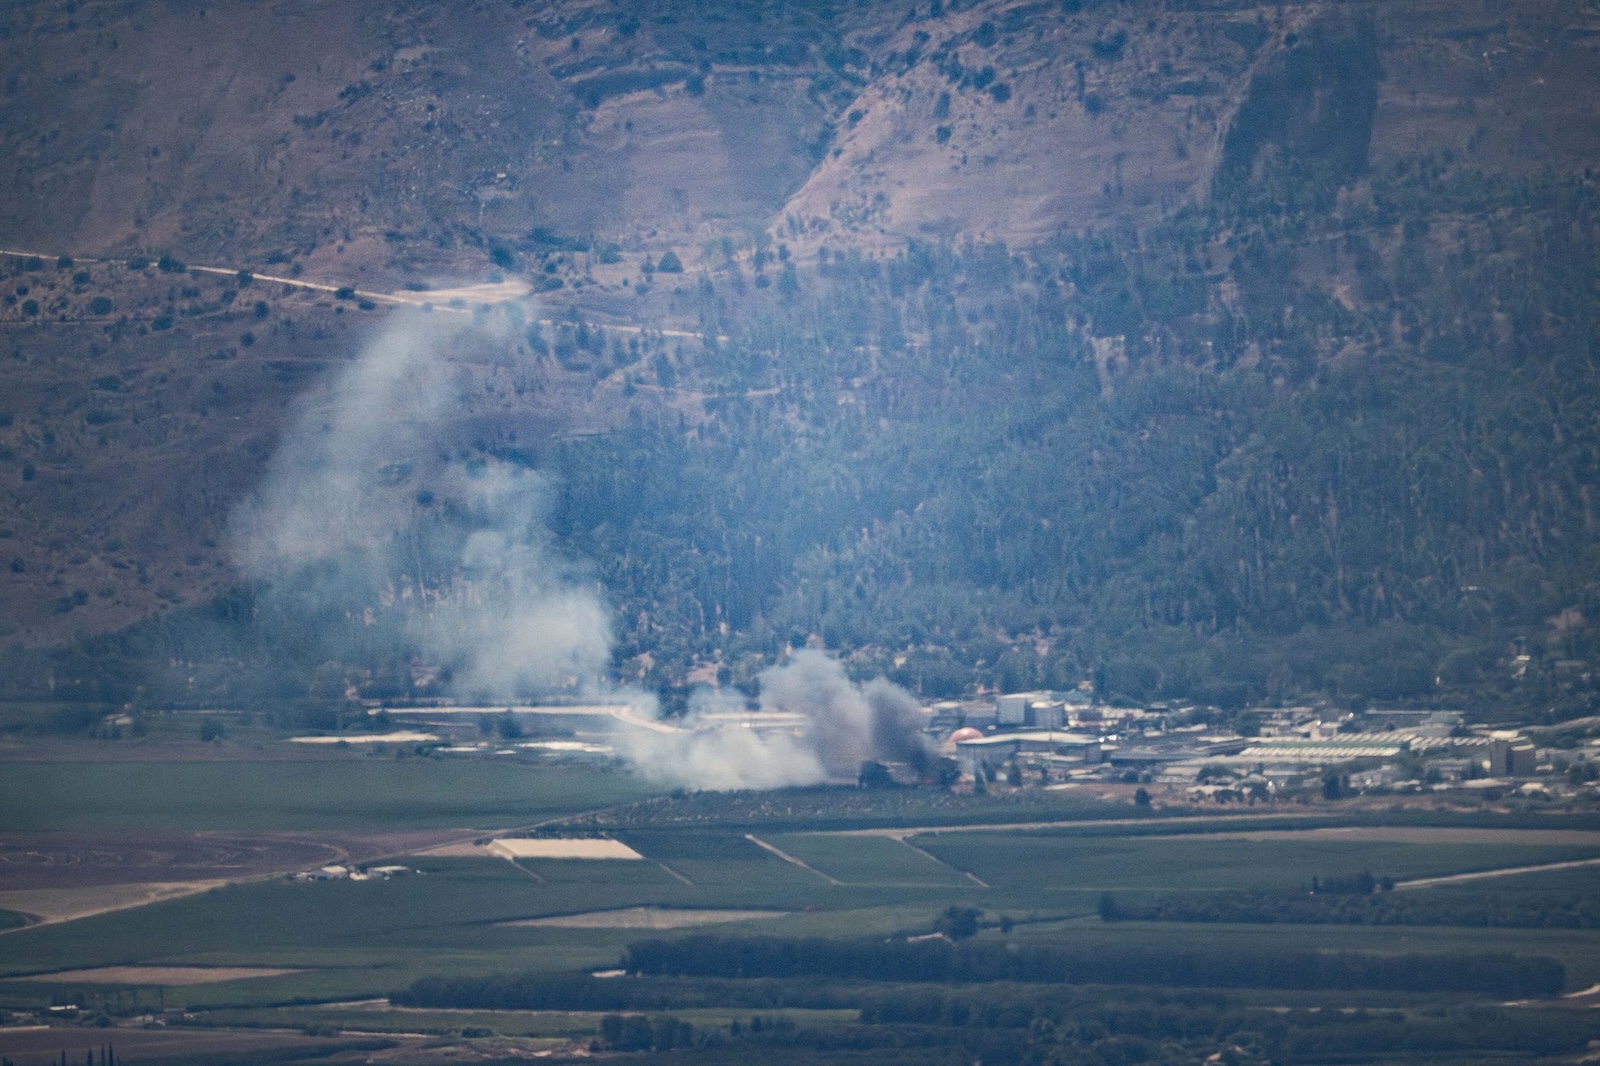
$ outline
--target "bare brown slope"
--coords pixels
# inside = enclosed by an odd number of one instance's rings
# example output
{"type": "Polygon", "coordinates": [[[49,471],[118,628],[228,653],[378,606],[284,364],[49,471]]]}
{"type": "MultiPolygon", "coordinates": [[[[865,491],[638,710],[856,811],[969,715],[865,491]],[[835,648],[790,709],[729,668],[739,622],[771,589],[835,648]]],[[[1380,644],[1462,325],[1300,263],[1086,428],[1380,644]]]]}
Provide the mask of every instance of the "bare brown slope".
{"type": "MultiPolygon", "coordinates": [[[[237,580],[227,527],[231,511],[257,484],[298,403],[316,403],[319,392],[364,346],[376,342],[398,311],[260,280],[240,288],[234,277],[79,259],[66,266],[2,259],[7,288],[24,288],[42,312],[28,317],[12,306],[0,310],[0,358],[4,359],[4,388],[0,392],[0,638],[34,644],[114,629],[180,606],[205,602],[237,580]]],[[[555,434],[594,432],[620,417],[616,383],[534,356],[524,335],[463,336],[447,347],[457,398],[437,436],[438,452],[458,457],[495,441],[535,448],[555,434]]],[[[423,470],[390,480],[393,493],[408,497],[423,488],[423,470]]]]}
{"type": "Polygon", "coordinates": [[[1154,217],[1203,196],[1215,166],[1225,125],[1246,89],[1254,49],[1232,39],[1227,30],[1237,18],[1253,29],[1250,16],[1162,15],[1147,34],[1144,19],[1103,14],[1062,16],[1033,3],[988,3],[937,19],[905,25],[888,45],[890,71],[867,87],[851,109],[837,148],[785,208],[785,217],[817,240],[851,241],[870,234],[893,241],[960,236],[1026,245],[1117,217],[1154,217]]]}
{"type": "Polygon", "coordinates": [[[115,249],[154,249],[209,262],[259,263],[273,251],[337,276],[446,261],[457,247],[476,248],[479,264],[489,242],[521,240],[532,229],[649,244],[692,238],[707,225],[738,228],[761,223],[809,173],[827,104],[810,89],[820,47],[802,40],[783,55],[745,54],[749,27],[726,27],[708,43],[671,20],[664,26],[628,21],[627,5],[372,5],[336,0],[326,3],[195,5],[162,3],[84,6],[70,16],[60,4],[33,3],[0,17],[4,118],[0,123],[0,231],[7,245],[86,254],[115,249]]]}
{"type": "MultiPolygon", "coordinates": [[[[202,602],[233,579],[221,549],[229,507],[250,489],[277,440],[286,405],[363,336],[330,299],[80,260],[114,250],[164,250],[193,262],[302,271],[305,278],[388,291],[405,279],[482,280],[495,241],[513,242],[526,280],[554,284],[607,320],[694,325],[692,301],[670,290],[740,249],[768,222],[798,254],[819,243],[891,246],[912,238],[1001,239],[1018,247],[1084,228],[1152,217],[1208,195],[1232,145],[1241,174],[1281,143],[1237,137],[1241,107],[1271,97],[1288,57],[1316,35],[1369,25],[1378,65],[1363,152],[1373,168],[1443,154],[1491,169],[1584,168],[1600,153],[1600,17],[1579,0],[1534,0],[1520,4],[1211,4],[1205,11],[986,0],[934,17],[929,3],[844,4],[827,16],[808,6],[707,4],[655,9],[614,0],[446,7],[293,0],[277,4],[28,3],[0,9],[0,246],[80,255],[79,266],[1,264],[12,303],[0,311],[0,635],[41,642],[123,625],[181,602],[202,602]],[[639,260],[673,246],[690,268],[639,299],[639,260]],[[606,264],[589,237],[620,244],[622,263],[606,264]]],[[[620,382],[606,373],[572,374],[521,351],[547,399],[525,399],[511,368],[475,368],[459,435],[468,444],[539,410],[582,410],[592,426],[621,416],[620,382]]],[[[1316,83],[1296,108],[1260,111],[1285,123],[1326,113],[1316,83]]]]}
{"type": "Polygon", "coordinates": [[[1206,196],[1236,114],[1254,79],[1327,25],[1372,24],[1381,72],[1371,140],[1373,162],[1445,152],[1488,168],[1583,167],[1600,146],[1592,116],[1600,102],[1600,19],[1577,0],[1515,4],[1220,4],[1154,11],[1139,5],[987,0],[944,13],[898,0],[828,9],[710,4],[660,9],[609,0],[447,7],[324,3],[198,5],[167,2],[79,5],[25,3],[0,16],[0,233],[6,244],[88,254],[115,248],[168,250],[192,260],[253,263],[278,250],[325,274],[369,280],[462,257],[482,265],[489,244],[524,240],[534,227],[656,253],[672,245],[693,264],[703,245],[768,224],[796,244],[963,236],[1024,245],[1111,220],[1151,217],[1206,196]]]}
{"type": "MultiPolygon", "coordinates": [[[[847,108],[835,147],[783,210],[784,233],[800,242],[898,244],[910,239],[963,237],[1025,246],[1099,225],[1151,219],[1208,196],[1246,100],[1293,90],[1292,55],[1334,38],[1371,39],[1376,50],[1369,161],[1378,167],[1429,155],[1497,170],[1584,169],[1600,151],[1600,128],[1591,120],[1600,104],[1600,18],[1579,3],[1557,1],[1505,7],[1480,3],[1209,5],[1204,10],[1151,12],[1136,5],[1097,5],[1080,12],[1026,0],[990,0],[939,18],[915,20],[898,27],[873,56],[882,71],[847,108]]],[[[1309,99],[1279,116],[1292,124],[1314,115],[1333,86],[1300,85],[1309,99]]]]}

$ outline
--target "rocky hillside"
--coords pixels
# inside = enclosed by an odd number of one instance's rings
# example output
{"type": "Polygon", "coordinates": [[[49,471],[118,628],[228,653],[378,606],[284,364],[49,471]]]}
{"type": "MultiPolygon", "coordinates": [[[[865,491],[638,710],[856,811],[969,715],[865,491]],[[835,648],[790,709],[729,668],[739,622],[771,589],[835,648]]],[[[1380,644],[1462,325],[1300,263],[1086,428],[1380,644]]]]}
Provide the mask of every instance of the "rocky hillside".
{"type": "MultiPolygon", "coordinates": [[[[0,12],[0,250],[0,361],[0,615],[13,694],[171,692],[217,664],[272,659],[271,692],[406,690],[435,667],[409,646],[400,585],[319,609],[338,646],[306,646],[292,610],[268,634],[237,550],[239,508],[294,433],[329,432],[337,374],[397,319],[387,299],[428,300],[482,328],[449,344],[427,443],[370,471],[388,505],[467,536],[443,486],[494,463],[545,472],[557,546],[586,565],[614,609],[615,668],[654,687],[752,674],[787,643],[814,638],[935,695],[979,685],[1094,683],[1130,697],[1465,699],[1587,707],[1595,665],[1593,365],[1600,17],[1588,4],[938,2],[381,5],[23,2],[0,12]],[[500,282],[535,294],[507,311],[474,313],[455,285],[500,282]]],[[[409,594],[426,601],[463,577],[412,549],[409,594]]]]}
{"type": "Polygon", "coordinates": [[[676,247],[694,263],[707,243],[764,229],[795,244],[999,239],[1020,247],[1118,220],[1149,220],[1207,196],[1219,174],[1247,172],[1262,151],[1337,158],[1346,166],[1437,156],[1498,171],[1581,170],[1595,158],[1599,17],[1580,2],[1248,5],[1003,2],[845,5],[587,2],[478,4],[448,11],[426,4],[203,5],[188,3],[12,4],[0,18],[0,47],[7,58],[0,132],[0,231],[11,244],[68,255],[147,250],[240,266],[291,256],[306,269],[355,282],[426,264],[479,270],[491,244],[537,246],[536,232],[638,253],[676,247]]]}

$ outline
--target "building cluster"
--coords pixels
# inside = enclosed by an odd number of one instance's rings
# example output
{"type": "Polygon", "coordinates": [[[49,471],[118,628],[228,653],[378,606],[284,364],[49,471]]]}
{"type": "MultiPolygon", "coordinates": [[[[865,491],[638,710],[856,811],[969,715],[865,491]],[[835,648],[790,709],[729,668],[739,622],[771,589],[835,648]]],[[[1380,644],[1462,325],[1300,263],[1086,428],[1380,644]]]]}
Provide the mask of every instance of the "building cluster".
{"type": "Polygon", "coordinates": [[[1544,797],[1596,792],[1600,766],[1600,740],[1569,748],[1542,748],[1521,731],[1469,726],[1459,711],[1375,710],[1359,714],[1312,707],[1254,709],[1228,718],[1190,706],[1159,704],[1141,708],[1098,706],[1082,693],[1027,692],[1001,695],[991,700],[944,702],[930,708],[929,731],[955,759],[965,780],[1043,787],[1112,782],[1138,783],[1200,800],[1252,802],[1315,793],[1331,798],[1358,793],[1475,790],[1501,795],[1511,792],[1544,797]]]}
{"type": "Polygon", "coordinates": [[[353,867],[340,864],[334,864],[292,874],[289,879],[298,882],[330,881],[347,880],[353,881],[386,880],[415,872],[411,868],[403,865],[385,865],[361,867],[353,867]]]}

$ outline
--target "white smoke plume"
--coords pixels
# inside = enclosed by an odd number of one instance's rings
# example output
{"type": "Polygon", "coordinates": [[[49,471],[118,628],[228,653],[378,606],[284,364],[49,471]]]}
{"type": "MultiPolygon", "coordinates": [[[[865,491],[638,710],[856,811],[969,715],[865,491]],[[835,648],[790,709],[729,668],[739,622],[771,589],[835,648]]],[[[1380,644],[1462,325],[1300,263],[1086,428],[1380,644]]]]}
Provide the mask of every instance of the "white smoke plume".
{"type": "MultiPolygon", "coordinates": [[[[612,691],[606,678],[611,646],[608,615],[594,586],[553,548],[546,524],[549,488],[537,472],[477,455],[468,463],[451,450],[460,395],[450,359],[464,349],[509,344],[484,323],[399,315],[330,386],[303,399],[257,493],[233,515],[234,550],[243,574],[259,582],[327,646],[330,657],[355,648],[408,656],[449,669],[457,695],[507,701],[558,691],[602,697],[655,712],[652,695],[612,691]]],[[[704,789],[767,788],[854,779],[866,760],[904,761],[920,768],[929,755],[915,699],[885,680],[853,684],[838,661],[808,648],[760,675],[759,712],[749,714],[741,698],[697,690],[687,721],[623,730],[615,737],[621,754],[650,779],[704,789]],[[758,727],[763,718],[783,722],[780,728],[758,727]]]]}
{"type": "Polygon", "coordinates": [[[742,697],[701,688],[691,694],[689,712],[679,728],[664,732],[646,731],[622,734],[617,738],[620,751],[637,770],[654,781],[706,790],[761,789],[820,783],[829,777],[810,741],[792,732],[759,732],[751,727],[742,697]]]}
{"type": "Polygon", "coordinates": [[[549,488],[536,472],[480,456],[470,463],[450,460],[451,417],[458,398],[448,357],[462,350],[510,343],[488,324],[415,314],[398,316],[328,388],[303,399],[258,491],[233,515],[234,551],[241,571],[302,609],[321,608],[326,638],[363,627],[403,638],[418,658],[449,667],[458,692],[501,700],[557,689],[592,690],[601,683],[610,656],[608,616],[596,592],[552,549],[545,522],[549,488]],[[326,624],[328,613],[346,615],[349,624],[326,624]]]}
{"type": "Polygon", "coordinates": [[[384,491],[385,471],[415,460],[428,445],[448,392],[443,365],[437,354],[458,333],[433,318],[399,316],[325,392],[303,398],[256,494],[235,511],[233,522],[235,559],[248,577],[277,580],[352,550],[373,550],[410,519],[410,509],[401,495],[384,491]]]}

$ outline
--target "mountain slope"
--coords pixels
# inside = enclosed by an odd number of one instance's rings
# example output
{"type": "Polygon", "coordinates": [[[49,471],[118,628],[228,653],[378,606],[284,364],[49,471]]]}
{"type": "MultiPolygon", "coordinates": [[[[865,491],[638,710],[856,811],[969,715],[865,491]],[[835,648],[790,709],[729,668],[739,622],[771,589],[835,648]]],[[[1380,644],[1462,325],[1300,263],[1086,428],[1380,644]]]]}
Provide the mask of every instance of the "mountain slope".
{"type": "Polygon", "coordinates": [[[0,245],[50,253],[3,260],[0,605],[13,695],[60,691],[162,700],[409,691],[440,672],[410,641],[414,603],[471,585],[448,556],[417,555],[404,581],[302,614],[240,571],[232,518],[306,411],[329,410],[338,374],[381,335],[388,312],[360,295],[508,276],[540,294],[442,353],[445,406],[428,445],[372,464],[374,492],[446,538],[471,534],[445,486],[496,464],[551,476],[550,522],[564,559],[586,559],[614,614],[615,669],[655,687],[716,673],[747,680],[790,643],[816,638],[935,696],[979,685],[1094,684],[1131,698],[1492,700],[1519,713],[1570,713],[1593,703],[1596,647],[1595,274],[1596,20],[1583,4],[1178,6],[1059,4],[639,5],[595,2],[369,9],[359,6],[25,5],[5,13],[0,245]],[[185,261],[327,283],[327,291],[186,269],[185,261]]]}

